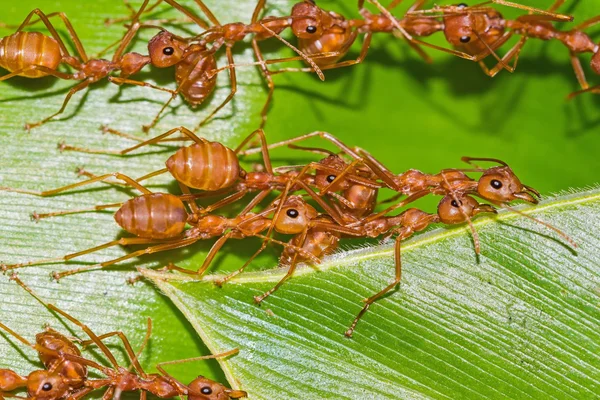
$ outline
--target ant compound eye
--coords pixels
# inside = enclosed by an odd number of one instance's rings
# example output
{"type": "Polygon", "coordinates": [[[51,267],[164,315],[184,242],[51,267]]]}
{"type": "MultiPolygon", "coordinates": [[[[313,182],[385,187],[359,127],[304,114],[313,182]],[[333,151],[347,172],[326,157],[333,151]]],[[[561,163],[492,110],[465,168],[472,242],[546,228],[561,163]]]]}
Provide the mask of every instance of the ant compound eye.
{"type": "Polygon", "coordinates": [[[326,176],[328,177],[326,178],[329,183],[332,183],[336,178],[336,176],[334,175],[328,175],[330,176],[326,176]]]}
{"type": "Polygon", "coordinates": [[[466,43],[470,42],[471,39],[470,36],[464,36],[459,39],[461,43],[466,43]]]}
{"type": "Polygon", "coordinates": [[[469,6],[465,3],[460,3],[456,5],[458,6],[456,7],[462,8],[466,8],[469,6]]]}
{"type": "Polygon", "coordinates": [[[492,188],[497,189],[501,189],[503,185],[499,180],[493,179],[490,183],[492,187],[492,188]]]}
{"type": "Polygon", "coordinates": [[[307,26],[306,31],[307,33],[311,33],[312,34],[317,32],[317,27],[312,25],[308,25],[310,26],[307,26]]]}
{"type": "Polygon", "coordinates": [[[163,54],[169,56],[174,54],[174,48],[172,47],[167,47],[163,49],[163,54]]]}
{"type": "Polygon", "coordinates": [[[300,215],[299,214],[298,210],[294,209],[290,209],[285,213],[291,218],[296,218],[300,215]]]}
{"type": "Polygon", "coordinates": [[[42,389],[44,391],[48,391],[52,390],[53,387],[52,384],[47,382],[43,384],[42,389]]]}
{"type": "Polygon", "coordinates": [[[207,386],[208,387],[203,387],[200,392],[205,395],[209,395],[213,393],[212,389],[211,388],[207,386]]]}
{"type": "Polygon", "coordinates": [[[452,200],[451,203],[452,206],[457,208],[459,207],[459,203],[462,204],[462,202],[457,202],[456,200],[452,200]]]}

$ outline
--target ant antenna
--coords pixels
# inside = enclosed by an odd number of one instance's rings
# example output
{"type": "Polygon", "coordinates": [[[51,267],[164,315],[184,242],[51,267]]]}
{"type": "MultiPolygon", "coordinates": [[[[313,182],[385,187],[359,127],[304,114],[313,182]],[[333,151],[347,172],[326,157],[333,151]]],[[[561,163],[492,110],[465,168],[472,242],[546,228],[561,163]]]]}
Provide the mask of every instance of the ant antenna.
{"type": "Polygon", "coordinates": [[[484,161],[497,163],[503,166],[508,167],[507,163],[501,160],[493,158],[488,158],[468,157],[461,157],[461,161],[462,161],[475,166],[477,168],[479,168],[476,164],[471,161],[484,161]]]}
{"type": "Polygon", "coordinates": [[[279,40],[295,52],[307,62],[312,68],[318,76],[321,81],[326,80],[322,71],[313,60],[278,34],[266,26],[262,23],[260,23],[261,27],[265,29],[268,32],[279,40]]]}
{"type": "Polygon", "coordinates": [[[507,209],[529,219],[538,223],[555,232],[564,239],[574,248],[578,248],[577,243],[569,236],[561,230],[554,226],[548,223],[534,217],[507,204],[502,203],[498,205],[503,208],[507,209]]]}
{"type": "MultiPolygon", "coordinates": [[[[450,194],[454,200],[457,204],[459,211],[467,221],[468,224],[471,231],[474,243],[476,255],[480,255],[480,239],[478,233],[473,224],[471,217],[463,210],[462,205],[463,203],[458,199],[454,190],[450,190],[450,194]]],[[[441,175],[444,181],[448,188],[451,188],[450,184],[445,175],[445,171],[441,171],[441,175]]]]}

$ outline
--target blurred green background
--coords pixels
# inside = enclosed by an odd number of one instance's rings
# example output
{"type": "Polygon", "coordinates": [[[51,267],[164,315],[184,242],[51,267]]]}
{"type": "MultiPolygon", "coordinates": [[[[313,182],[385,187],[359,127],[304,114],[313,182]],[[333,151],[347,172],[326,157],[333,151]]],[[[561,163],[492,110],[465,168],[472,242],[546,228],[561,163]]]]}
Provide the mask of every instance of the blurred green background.
{"type": "MultiPolygon", "coordinates": [[[[435,63],[427,65],[400,39],[376,34],[366,61],[359,66],[326,72],[326,82],[320,82],[313,74],[292,73],[275,76],[277,88],[265,131],[270,143],[316,130],[329,131],[350,144],[365,147],[397,173],[413,167],[428,172],[461,166],[460,156],[496,157],[507,161],[524,182],[538,189],[543,195],[598,183],[600,139],[598,132],[600,96],[585,95],[566,102],[566,95],[579,88],[571,67],[567,50],[559,43],[527,42],[515,74],[503,72],[491,80],[474,63],[428,49],[435,63]]],[[[27,133],[22,124],[42,118],[58,109],[71,83],[49,78],[34,80],[15,78],[1,84],[0,107],[0,185],[36,189],[59,187],[79,179],[73,171],[81,165],[94,172],[120,171],[135,177],[162,167],[169,152],[151,149],[145,156],[122,157],[57,152],[56,144],[62,141],[79,146],[120,149],[132,142],[101,134],[98,128],[102,123],[139,135],[141,124],[149,122],[166,99],[165,93],[134,87],[119,88],[105,81],[74,97],[65,114],[59,120],[27,133]]],[[[150,368],[158,361],[207,353],[183,317],[149,284],[143,282],[133,287],[124,284],[134,265],[159,266],[171,261],[190,267],[201,261],[210,244],[204,243],[189,249],[152,256],[119,268],[66,278],[58,284],[49,281],[48,272],[70,268],[61,264],[21,270],[21,276],[43,295],[99,331],[122,329],[138,344],[143,336],[146,316],[152,316],[156,335],[144,357],[144,365],[150,368]]],[[[60,255],[109,241],[121,234],[110,213],[84,214],[33,223],[27,216],[33,211],[43,212],[123,201],[133,193],[100,185],[93,189],[46,199],[0,192],[0,261],[8,263],[60,255]]],[[[90,55],[102,49],[123,35],[122,26],[104,26],[103,19],[127,15],[120,0],[73,1],[25,0],[3,6],[2,22],[18,25],[32,8],[67,13],[90,55]]],[[[233,102],[198,133],[232,146],[257,127],[266,90],[259,73],[252,66],[238,69],[238,92],[233,102]]],[[[0,320],[31,338],[43,323],[60,324],[15,285],[2,278],[0,285],[1,307],[0,320]]],[[[229,91],[227,75],[221,73],[216,94],[196,111],[178,99],[153,133],[159,133],[178,125],[192,127],[225,97],[229,91]]],[[[249,21],[255,0],[214,0],[206,2],[222,22],[249,21]]],[[[27,360],[16,346],[0,339],[1,367],[15,367],[25,373],[36,361],[32,354],[27,360]]],[[[232,253],[216,264],[219,270],[233,270],[254,249],[255,241],[240,247],[237,242],[225,249],[232,253]]],[[[593,2],[573,1],[563,11],[573,14],[579,23],[598,11],[593,2]]],[[[173,70],[147,69],[138,78],[173,87],[173,70]]],[[[357,17],[355,1],[319,1],[319,6],[357,17]]],[[[218,377],[218,368],[201,364],[195,369],[173,368],[184,381],[203,371],[218,377]]],[[[302,163],[311,157],[282,151],[273,155],[278,164],[302,163]]],[[[287,14],[294,1],[268,1],[268,15],[287,14]]],[[[236,62],[252,61],[252,55],[246,43],[235,45],[236,62]]],[[[263,44],[268,56],[291,55],[281,44],[272,42],[263,44]]],[[[117,247],[87,260],[102,260],[126,253],[117,247]]],[[[152,181],[151,188],[176,190],[166,177],[152,181]]],[[[600,82],[589,70],[590,55],[582,55],[582,62],[591,84],[600,82]]],[[[133,47],[141,53],[153,31],[144,32],[133,47]]],[[[277,249],[258,262],[256,268],[273,266],[277,249]]],[[[508,17],[521,14],[517,11],[501,7],[508,17]]],[[[425,40],[443,45],[442,35],[425,40]]],[[[529,5],[545,8],[551,4],[529,1],[529,5]]],[[[357,56],[360,43],[356,43],[349,57],[357,56]]],[[[399,16],[409,5],[408,1],[394,13],[399,16]]],[[[168,10],[155,16],[178,16],[168,10]]],[[[0,34],[10,35],[11,29],[1,29],[0,34]]],[[[182,2],[194,8],[193,1],[182,2]]]]}

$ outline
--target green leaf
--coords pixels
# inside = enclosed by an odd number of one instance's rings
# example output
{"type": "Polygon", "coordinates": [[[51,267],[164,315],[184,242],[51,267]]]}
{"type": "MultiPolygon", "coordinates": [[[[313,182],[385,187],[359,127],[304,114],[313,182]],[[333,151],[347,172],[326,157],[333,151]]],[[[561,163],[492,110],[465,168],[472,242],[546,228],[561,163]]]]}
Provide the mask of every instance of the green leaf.
{"type": "Polygon", "coordinates": [[[375,303],[358,325],[352,340],[342,335],[362,306],[360,301],[386,286],[393,277],[393,251],[390,245],[353,250],[327,259],[318,269],[305,266],[258,308],[251,299],[269,289],[285,274],[283,270],[249,273],[219,289],[213,283],[215,276],[197,282],[186,276],[168,277],[150,270],[144,271],[186,316],[206,344],[215,352],[239,346],[240,354],[226,361],[227,370],[254,399],[295,398],[311,399],[334,398],[455,398],[470,399],[493,398],[595,398],[600,385],[598,285],[600,281],[598,266],[600,195],[598,191],[564,196],[524,212],[562,229],[580,245],[575,251],[543,226],[514,213],[503,213],[496,218],[478,220],[475,225],[482,241],[482,254],[476,258],[467,228],[435,230],[406,242],[402,252],[403,279],[397,291],[375,303]]]}
{"type": "MultiPolygon", "coordinates": [[[[375,35],[367,60],[361,65],[326,73],[327,81],[321,82],[311,74],[284,74],[275,76],[276,92],[266,129],[270,143],[315,130],[328,130],[350,144],[365,147],[395,171],[417,168],[429,172],[460,165],[460,155],[503,157],[526,183],[546,193],[592,185],[598,182],[600,136],[596,133],[598,96],[582,96],[568,103],[563,98],[578,87],[565,48],[559,42],[541,43],[530,40],[522,54],[516,74],[500,73],[494,80],[483,76],[474,63],[430,50],[435,62],[427,66],[402,41],[385,35],[375,35]]],[[[133,142],[99,133],[101,123],[136,135],[153,117],[166,99],[165,93],[134,87],[117,87],[107,82],[94,85],[88,92],[75,95],[61,118],[26,134],[23,123],[39,120],[58,110],[72,82],[47,78],[36,80],[17,78],[0,83],[0,185],[40,190],[58,187],[81,179],[73,172],[80,165],[95,173],[120,171],[135,177],[163,167],[168,151],[150,150],[142,156],[124,157],[58,152],[55,145],[62,141],[78,146],[112,149],[127,147],[133,142]]],[[[68,277],[56,285],[47,275],[82,265],[74,262],[20,270],[21,277],[41,295],[77,317],[99,333],[122,328],[136,346],[143,339],[146,317],[152,317],[155,328],[152,342],[142,359],[150,371],[157,362],[208,353],[183,315],[150,284],[125,285],[135,266],[160,267],[171,261],[192,268],[202,261],[211,243],[203,243],[191,248],[143,258],[110,270],[68,277]]],[[[49,199],[0,192],[0,262],[11,263],[63,255],[115,239],[122,234],[109,213],[81,214],[34,223],[29,220],[29,213],[78,208],[123,201],[135,193],[100,185],[49,199]]],[[[120,1],[24,0],[3,5],[1,20],[8,24],[19,24],[35,6],[47,12],[66,11],[89,54],[99,52],[124,34],[120,26],[104,26],[104,19],[127,15],[120,1]]],[[[238,69],[238,91],[231,105],[199,132],[204,136],[233,146],[257,127],[266,92],[260,74],[252,66],[238,69]]],[[[59,321],[13,283],[4,279],[0,281],[0,320],[31,339],[45,322],[60,327],[59,321]]],[[[179,99],[154,131],[154,135],[178,125],[193,127],[229,94],[228,77],[221,73],[215,96],[194,111],[179,99]]],[[[206,2],[222,22],[249,21],[257,0],[212,0],[206,2]]],[[[0,338],[0,368],[11,367],[24,374],[40,366],[33,354],[0,338]]],[[[213,271],[219,273],[237,268],[257,243],[249,240],[224,248],[224,258],[213,271]]],[[[199,363],[190,368],[173,368],[176,377],[186,382],[200,372],[223,380],[214,364],[199,363]]],[[[150,69],[137,77],[158,85],[173,87],[173,70],[150,69]]],[[[319,1],[322,7],[358,17],[354,1],[319,1]]],[[[581,2],[571,10],[579,22],[598,13],[593,2],[581,2]]],[[[290,11],[293,0],[268,0],[268,15],[283,15],[290,11]]],[[[235,47],[236,63],[253,61],[251,47],[243,43],[235,47]]],[[[274,153],[277,165],[307,161],[306,155],[274,153]]],[[[84,260],[104,260],[127,254],[127,249],[115,248],[84,260]]],[[[178,190],[167,177],[150,181],[151,190],[178,190]]],[[[267,56],[292,55],[288,50],[273,42],[264,44],[267,56]]],[[[153,31],[143,32],[132,48],[142,54],[153,31]]],[[[254,268],[274,266],[277,255],[275,251],[255,263],[254,268]]],[[[590,84],[600,80],[589,71],[589,54],[581,56],[590,84]]],[[[346,316],[350,318],[358,305],[351,300],[346,316]]],[[[442,34],[426,40],[443,45],[442,34]]],[[[161,17],[179,16],[175,11],[156,13],[161,17]]],[[[14,30],[0,27],[0,35],[10,35],[14,30]]],[[[197,10],[192,0],[181,2],[197,10]]],[[[358,42],[349,56],[357,56],[358,42]]],[[[519,15],[505,7],[507,15],[519,15]]],[[[66,30],[56,23],[65,38],[66,30]]],[[[402,15],[407,3],[395,15],[402,15]]]]}

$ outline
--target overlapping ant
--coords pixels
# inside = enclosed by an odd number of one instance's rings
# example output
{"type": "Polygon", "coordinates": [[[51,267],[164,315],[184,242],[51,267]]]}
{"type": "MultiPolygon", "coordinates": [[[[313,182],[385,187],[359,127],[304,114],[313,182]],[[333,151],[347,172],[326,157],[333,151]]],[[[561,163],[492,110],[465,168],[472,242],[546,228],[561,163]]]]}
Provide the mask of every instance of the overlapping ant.
{"type": "Polygon", "coordinates": [[[23,388],[27,388],[28,398],[40,400],[57,400],[65,398],[78,400],[98,389],[106,388],[103,398],[120,399],[123,392],[140,391],[140,398],[145,400],[147,392],[161,398],[169,398],[186,396],[191,400],[225,400],[247,397],[247,392],[227,388],[223,385],[201,376],[195,379],[188,385],[181,383],[164,370],[165,365],[215,358],[224,358],[237,354],[238,348],[222,353],[182,360],[159,363],[156,367],[160,374],[147,374],[138,361],[139,354],[149,340],[151,332],[151,320],[148,318],[148,329],[143,343],[137,355],[124,333],[118,331],[97,335],[87,326],[63,310],[43,300],[14,273],[10,279],[15,281],[49,310],[58,314],[72,322],[86,333],[90,340],[80,342],[85,345],[95,344],[109,361],[112,367],[107,367],[89,359],[83,357],[73,342],[61,334],[53,330],[42,332],[36,336],[36,343],[33,344],[1,322],[0,327],[25,345],[37,351],[46,369],[34,371],[26,377],[21,376],[10,370],[0,370],[0,394],[23,388]],[[134,371],[119,365],[115,357],[102,340],[117,336],[121,341],[134,371]],[[106,376],[102,378],[94,379],[87,377],[87,368],[94,368],[106,376]]]}

